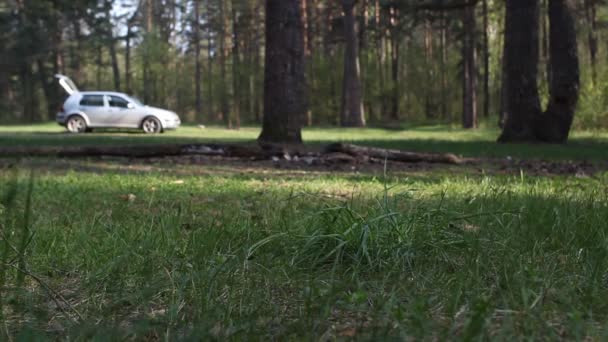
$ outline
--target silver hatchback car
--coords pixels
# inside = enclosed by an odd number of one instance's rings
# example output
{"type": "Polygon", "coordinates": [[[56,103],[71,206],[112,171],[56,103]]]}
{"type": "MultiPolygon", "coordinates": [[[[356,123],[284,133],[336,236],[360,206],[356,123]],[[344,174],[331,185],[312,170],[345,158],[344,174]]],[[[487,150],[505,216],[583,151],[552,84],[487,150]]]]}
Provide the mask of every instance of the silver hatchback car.
{"type": "Polygon", "coordinates": [[[175,129],[181,125],[181,121],[176,113],[162,109],[144,105],[138,100],[123,93],[102,91],[92,91],[80,92],[71,79],[62,75],[56,75],[60,84],[69,95],[56,117],[57,123],[66,127],[69,132],[74,133],[88,132],[95,128],[118,128],[141,129],[146,133],[161,133],[166,130],[175,129]]]}

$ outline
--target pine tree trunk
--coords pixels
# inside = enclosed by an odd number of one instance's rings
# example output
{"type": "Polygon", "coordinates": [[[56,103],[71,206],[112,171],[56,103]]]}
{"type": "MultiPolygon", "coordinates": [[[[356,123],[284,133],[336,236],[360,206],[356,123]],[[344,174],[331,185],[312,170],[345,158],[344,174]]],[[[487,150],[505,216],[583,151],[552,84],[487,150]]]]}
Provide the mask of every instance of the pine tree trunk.
{"type": "Polygon", "coordinates": [[[489,84],[490,82],[490,57],[489,34],[489,21],[488,4],[488,0],[483,0],[482,4],[483,10],[483,42],[484,54],[483,59],[484,67],[483,90],[484,94],[483,117],[488,118],[490,114],[490,103],[491,105],[490,88],[489,84]]]}
{"type": "Polygon", "coordinates": [[[592,76],[592,81],[595,83],[597,80],[597,52],[598,48],[597,27],[597,17],[596,0],[584,0],[585,13],[585,17],[587,22],[588,28],[588,45],[592,76]]]}
{"type": "Polygon", "coordinates": [[[238,29],[238,16],[237,11],[235,7],[236,5],[235,0],[232,3],[232,12],[233,34],[233,64],[232,68],[233,74],[233,108],[234,128],[238,130],[240,127],[240,86],[239,81],[240,69],[240,62],[239,58],[240,54],[239,48],[240,40],[240,33],[238,29]]]}
{"type": "Polygon", "coordinates": [[[344,13],[345,35],[346,44],[344,54],[344,68],[342,98],[341,121],[341,125],[345,127],[365,127],[365,120],[362,99],[362,92],[360,76],[359,45],[355,24],[354,6],[357,0],[343,0],[342,5],[344,13]]]}
{"type": "Polygon", "coordinates": [[[108,44],[110,55],[112,68],[114,87],[118,92],[121,88],[119,87],[121,86],[120,81],[120,71],[118,63],[118,58],[115,45],[116,43],[114,39],[111,35],[111,33],[110,32],[110,37],[108,37],[108,44]]]}
{"type": "Polygon", "coordinates": [[[503,94],[505,102],[503,103],[504,127],[498,142],[536,141],[532,124],[533,120],[541,114],[541,108],[537,84],[539,52],[539,5],[537,0],[507,0],[506,5],[506,20],[505,20],[503,94]]]}
{"type": "Polygon", "coordinates": [[[200,43],[200,0],[194,0],[193,4],[194,8],[193,35],[195,54],[195,116],[198,121],[203,121],[202,99],[201,80],[201,69],[200,52],[201,48],[200,43]]]}
{"type": "Polygon", "coordinates": [[[563,143],[567,141],[574,116],[579,95],[580,76],[573,2],[569,0],[549,0],[550,39],[550,96],[547,110],[541,114],[537,83],[538,39],[539,6],[537,1],[521,0],[510,0],[507,4],[507,11],[505,39],[507,81],[506,86],[507,97],[505,126],[499,142],[536,142],[563,143]]]}
{"type": "Polygon", "coordinates": [[[464,29],[463,46],[463,111],[462,122],[463,128],[477,128],[477,84],[476,61],[476,35],[475,6],[468,6],[464,9],[463,24],[464,29]]]}
{"type": "Polygon", "coordinates": [[[232,123],[228,101],[226,74],[226,49],[225,45],[226,35],[226,30],[225,5],[224,0],[219,0],[219,13],[220,27],[218,41],[219,39],[220,77],[220,109],[222,118],[227,128],[232,128],[232,123]]]}
{"type": "Polygon", "coordinates": [[[130,19],[127,25],[127,34],[125,39],[126,41],[125,46],[126,44],[125,51],[125,90],[127,94],[132,94],[131,83],[131,45],[132,23],[131,25],[130,19]]]}
{"type": "Polygon", "coordinates": [[[537,139],[544,142],[557,143],[563,143],[567,141],[578,101],[579,96],[580,76],[574,12],[575,8],[572,0],[549,0],[550,35],[551,74],[550,95],[548,107],[535,123],[535,128],[537,139]]]}
{"type": "Polygon", "coordinates": [[[260,142],[283,143],[301,143],[301,120],[307,109],[304,47],[300,5],[299,0],[266,0],[266,40],[264,94],[264,115],[262,132],[258,139],[260,142]]]}

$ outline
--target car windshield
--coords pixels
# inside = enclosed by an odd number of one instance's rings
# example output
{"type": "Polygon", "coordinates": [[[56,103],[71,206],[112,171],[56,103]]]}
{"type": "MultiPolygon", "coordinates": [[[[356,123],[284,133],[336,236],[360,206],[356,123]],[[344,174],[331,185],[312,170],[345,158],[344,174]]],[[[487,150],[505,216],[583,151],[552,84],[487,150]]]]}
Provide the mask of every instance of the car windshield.
{"type": "Polygon", "coordinates": [[[144,106],[144,104],[137,98],[133,96],[128,96],[128,99],[132,102],[139,106],[144,106]]]}

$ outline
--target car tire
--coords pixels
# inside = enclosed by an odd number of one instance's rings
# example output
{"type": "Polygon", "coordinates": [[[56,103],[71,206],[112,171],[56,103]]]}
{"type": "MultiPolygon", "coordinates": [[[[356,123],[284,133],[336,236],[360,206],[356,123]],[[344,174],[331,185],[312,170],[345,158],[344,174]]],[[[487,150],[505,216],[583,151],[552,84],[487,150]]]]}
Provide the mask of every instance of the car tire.
{"type": "Polygon", "coordinates": [[[163,129],[160,120],[154,117],[146,117],[142,122],[141,127],[145,134],[153,134],[162,133],[163,129]]]}
{"type": "Polygon", "coordinates": [[[82,116],[78,115],[71,115],[67,120],[65,125],[68,132],[71,133],[75,134],[82,133],[86,132],[88,128],[85,120],[82,116]]]}

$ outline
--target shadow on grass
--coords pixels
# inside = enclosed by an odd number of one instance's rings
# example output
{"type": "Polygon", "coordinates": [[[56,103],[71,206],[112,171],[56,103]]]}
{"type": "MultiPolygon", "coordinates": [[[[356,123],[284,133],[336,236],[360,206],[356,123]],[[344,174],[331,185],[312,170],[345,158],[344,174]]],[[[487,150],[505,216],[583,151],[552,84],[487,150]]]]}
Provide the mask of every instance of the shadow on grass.
{"type": "MultiPolygon", "coordinates": [[[[460,140],[450,139],[450,130],[442,126],[414,127],[415,132],[445,132],[446,138],[427,138],[419,135],[411,136],[391,136],[390,132],[372,132],[376,136],[384,134],[381,138],[370,138],[362,128],[360,136],[357,130],[345,130],[341,128],[313,128],[307,133],[311,136],[306,143],[313,146],[320,146],[342,141],[361,145],[421,152],[452,153],[466,157],[477,157],[500,158],[509,157],[525,159],[543,159],[604,161],[608,152],[608,139],[602,138],[593,139],[588,137],[572,138],[568,144],[562,145],[528,144],[499,144],[493,141],[491,137],[483,132],[479,135],[461,135],[463,130],[454,130],[460,140]],[[353,136],[347,139],[338,132],[353,136]],[[332,138],[332,132],[336,132],[336,136],[332,138]]],[[[120,131],[108,130],[88,134],[76,135],[60,132],[0,132],[0,146],[69,146],[114,145],[163,144],[222,143],[256,143],[250,132],[241,133],[232,130],[227,135],[221,130],[185,132],[181,137],[179,132],[157,135],[148,135],[135,131],[120,131]]],[[[399,132],[408,132],[407,128],[399,132]]]]}

